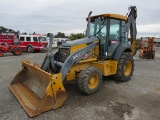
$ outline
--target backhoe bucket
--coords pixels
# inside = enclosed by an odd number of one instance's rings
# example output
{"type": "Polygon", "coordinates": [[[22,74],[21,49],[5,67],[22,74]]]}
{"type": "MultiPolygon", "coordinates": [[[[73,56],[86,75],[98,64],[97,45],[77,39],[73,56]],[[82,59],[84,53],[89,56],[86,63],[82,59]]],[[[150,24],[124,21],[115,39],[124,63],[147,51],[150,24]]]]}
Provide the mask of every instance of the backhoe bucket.
{"type": "Polygon", "coordinates": [[[29,115],[30,117],[34,117],[35,116],[51,109],[55,109],[59,107],[63,104],[67,97],[67,95],[62,83],[62,77],[61,73],[57,74],[53,74],[53,75],[42,70],[37,66],[36,65],[34,66],[30,65],[29,62],[23,62],[22,64],[22,68],[17,74],[13,80],[9,85],[9,88],[18,100],[22,106],[29,115]]]}

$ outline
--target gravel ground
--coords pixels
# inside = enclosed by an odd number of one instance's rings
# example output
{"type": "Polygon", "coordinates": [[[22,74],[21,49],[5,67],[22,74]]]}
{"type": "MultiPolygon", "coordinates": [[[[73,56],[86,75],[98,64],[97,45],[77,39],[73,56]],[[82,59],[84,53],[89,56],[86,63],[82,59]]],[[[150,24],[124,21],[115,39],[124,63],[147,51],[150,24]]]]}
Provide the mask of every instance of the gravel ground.
{"type": "MultiPolygon", "coordinates": [[[[101,89],[96,93],[92,95],[84,95],[79,91],[75,81],[70,82],[64,85],[67,92],[68,97],[66,101],[62,107],[56,110],[51,110],[33,118],[32,119],[39,120],[48,120],[50,119],[55,120],[59,119],[60,120],[160,120],[160,72],[159,74],[160,68],[160,48],[156,48],[156,56],[155,60],[146,60],[138,59],[138,53],[135,57],[135,69],[132,78],[129,82],[122,83],[118,83],[109,77],[103,77],[103,83],[101,89]]],[[[4,55],[6,56],[0,58],[0,120],[26,120],[30,119],[28,115],[24,110],[10,91],[7,86],[12,80],[18,71],[21,67],[21,60],[31,60],[31,63],[37,62],[41,64],[44,58],[46,53],[32,53],[28,54],[24,52],[22,56],[13,56],[10,52],[4,55]]]]}

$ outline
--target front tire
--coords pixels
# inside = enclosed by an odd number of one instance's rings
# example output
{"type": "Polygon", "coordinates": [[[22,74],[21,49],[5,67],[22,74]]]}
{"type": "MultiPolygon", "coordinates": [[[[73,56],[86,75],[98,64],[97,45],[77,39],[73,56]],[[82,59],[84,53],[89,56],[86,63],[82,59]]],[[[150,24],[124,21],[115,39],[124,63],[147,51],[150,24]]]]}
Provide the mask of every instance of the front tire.
{"type": "Polygon", "coordinates": [[[120,58],[118,62],[117,69],[117,71],[115,75],[114,76],[115,80],[123,82],[126,82],[130,80],[132,75],[133,75],[134,67],[134,61],[133,56],[128,53],[123,53],[120,58]]]}
{"type": "Polygon", "coordinates": [[[87,68],[80,73],[80,76],[78,80],[78,86],[81,92],[85,94],[88,94],[89,95],[94,93],[98,91],[102,83],[102,75],[100,71],[96,68],[92,66],[91,66],[87,68]]]}
{"type": "Polygon", "coordinates": [[[22,49],[17,47],[18,48],[14,48],[12,52],[13,54],[18,56],[22,54],[22,49]]]}

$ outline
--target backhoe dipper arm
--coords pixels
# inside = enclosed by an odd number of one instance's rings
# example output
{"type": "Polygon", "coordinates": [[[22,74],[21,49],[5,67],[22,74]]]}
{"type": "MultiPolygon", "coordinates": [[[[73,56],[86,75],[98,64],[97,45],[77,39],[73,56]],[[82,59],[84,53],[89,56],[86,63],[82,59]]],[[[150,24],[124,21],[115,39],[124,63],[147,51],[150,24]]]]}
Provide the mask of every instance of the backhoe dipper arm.
{"type": "Polygon", "coordinates": [[[128,18],[127,23],[125,27],[126,31],[126,38],[128,41],[128,37],[129,31],[130,30],[131,41],[131,45],[132,53],[130,54],[135,55],[137,50],[138,45],[138,41],[136,39],[137,34],[136,23],[137,14],[137,10],[136,6],[130,6],[129,9],[129,13],[127,15],[128,18]]]}
{"type": "Polygon", "coordinates": [[[136,40],[137,31],[136,26],[137,11],[136,6],[130,6],[129,8],[130,12],[127,14],[128,20],[126,26],[126,36],[128,39],[128,34],[130,29],[131,38],[131,42],[133,42],[135,40],[136,40]]]}

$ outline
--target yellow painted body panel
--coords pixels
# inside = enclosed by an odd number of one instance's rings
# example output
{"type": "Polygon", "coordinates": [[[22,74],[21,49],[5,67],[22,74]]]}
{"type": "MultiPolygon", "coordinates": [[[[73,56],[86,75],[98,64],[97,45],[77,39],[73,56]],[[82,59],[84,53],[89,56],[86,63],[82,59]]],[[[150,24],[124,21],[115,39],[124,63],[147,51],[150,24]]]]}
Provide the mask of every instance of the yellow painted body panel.
{"type": "Polygon", "coordinates": [[[66,77],[67,82],[68,81],[73,80],[77,77],[78,77],[79,72],[90,66],[93,66],[99,69],[101,72],[103,76],[107,76],[116,74],[118,61],[114,60],[109,60],[103,61],[93,62],[97,60],[96,59],[92,59],[91,58],[90,63],[89,60],[84,61],[86,62],[81,61],[80,63],[73,66],[71,68],[66,77]],[[92,60],[92,63],[91,61],[92,60]]]}
{"type": "MultiPolygon", "coordinates": [[[[103,14],[92,16],[91,15],[91,19],[94,18],[99,17],[103,17],[101,16],[111,18],[120,19],[126,21],[127,21],[128,17],[124,16],[125,15],[115,14],[111,14],[107,13],[109,14],[103,14]]],[[[85,19],[88,21],[88,18],[85,19]]]]}
{"type": "MultiPolygon", "coordinates": [[[[77,51],[86,47],[87,47],[87,44],[78,44],[80,45],[72,46],[70,49],[70,54],[71,54],[77,51]]],[[[88,59],[95,58],[95,56],[93,54],[94,54],[98,55],[99,53],[99,46],[96,46],[95,48],[91,50],[92,54],[93,56],[88,57],[88,59]]],[[[94,40],[94,44],[96,42],[99,42],[99,40],[95,41],[94,40]]]]}
{"type": "Polygon", "coordinates": [[[68,81],[73,80],[77,77],[79,76],[75,73],[79,73],[82,69],[83,70],[89,66],[90,66],[90,63],[86,63],[88,62],[85,63],[77,64],[71,67],[71,68],[66,77],[67,82],[68,81]]]}
{"type": "Polygon", "coordinates": [[[81,45],[72,46],[70,49],[70,54],[71,54],[81,49],[86,47],[88,45],[86,44],[79,44],[81,45]]]}
{"type": "Polygon", "coordinates": [[[90,65],[94,66],[100,70],[103,76],[107,76],[116,74],[118,61],[114,60],[105,60],[107,61],[102,61],[94,62],[90,65]]]}

